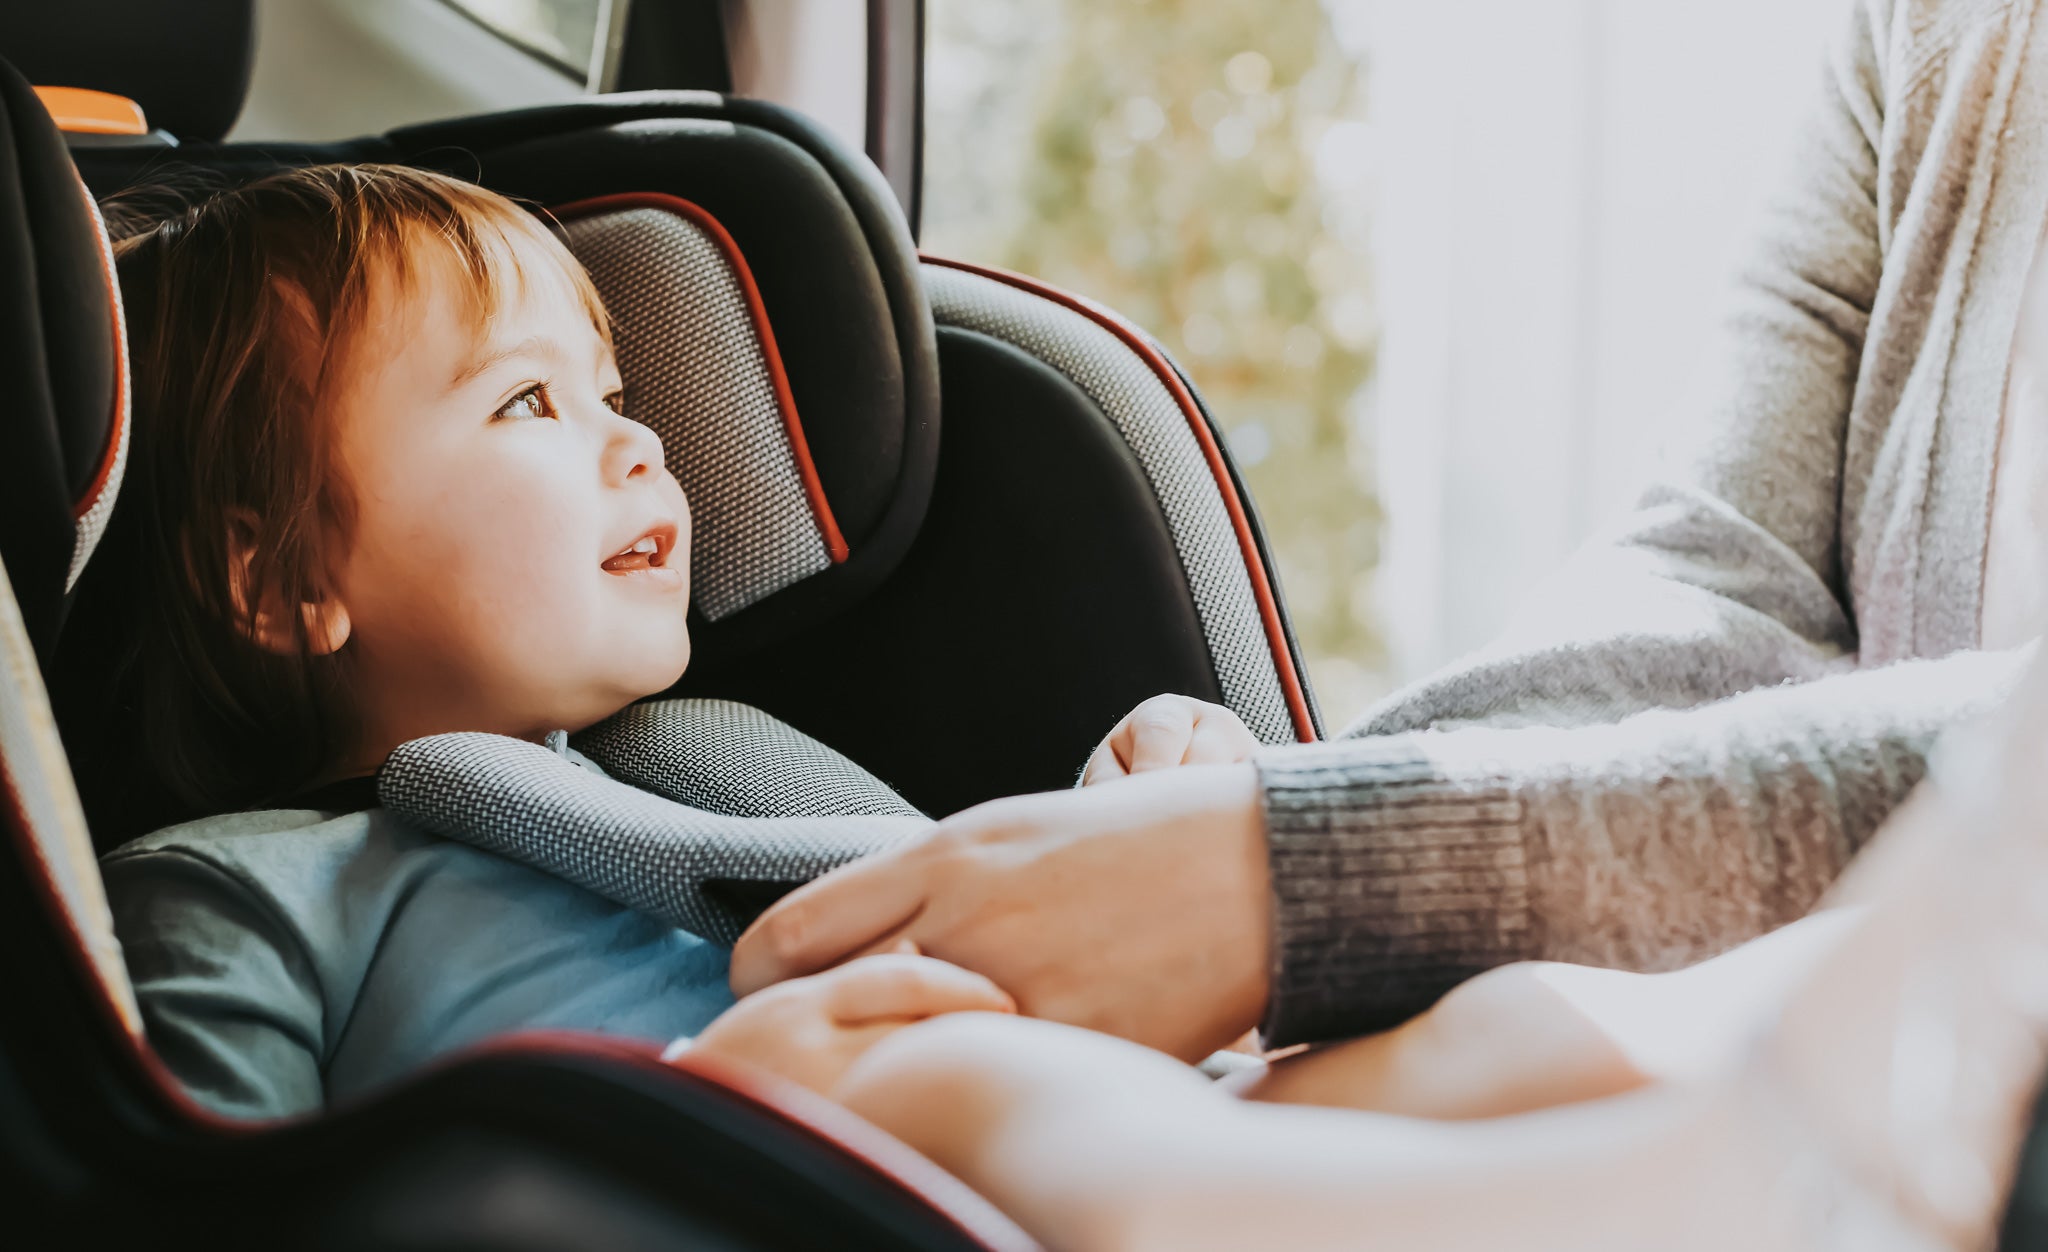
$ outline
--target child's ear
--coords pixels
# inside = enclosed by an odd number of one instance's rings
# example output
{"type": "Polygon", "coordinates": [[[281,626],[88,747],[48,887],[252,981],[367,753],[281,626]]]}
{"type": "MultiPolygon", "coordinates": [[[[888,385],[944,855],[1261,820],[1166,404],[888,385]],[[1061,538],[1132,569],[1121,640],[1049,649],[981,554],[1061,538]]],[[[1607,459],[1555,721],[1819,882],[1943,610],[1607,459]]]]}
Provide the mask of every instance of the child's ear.
{"type": "Polygon", "coordinates": [[[250,604],[251,569],[256,551],[259,528],[253,515],[238,509],[229,526],[229,571],[233,603],[239,622],[251,640],[268,651],[291,655],[301,648],[300,636],[292,629],[292,615],[295,611],[304,627],[304,647],[315,655],[328,655],[339,650],[349,637],[353,621],[339,597],[329,594],[317,600],[286,605],[273,587],[264,591],[261,603],[250,604]]]}
{"type": "Polygon", "coordinates": [[[317,602],[303,603],[298,607],[304,620],[308,645],[314,655],[329,655],[340,650],[349,638],[352,622],[346,608],[337,597],[328,596],[317,602]]]}

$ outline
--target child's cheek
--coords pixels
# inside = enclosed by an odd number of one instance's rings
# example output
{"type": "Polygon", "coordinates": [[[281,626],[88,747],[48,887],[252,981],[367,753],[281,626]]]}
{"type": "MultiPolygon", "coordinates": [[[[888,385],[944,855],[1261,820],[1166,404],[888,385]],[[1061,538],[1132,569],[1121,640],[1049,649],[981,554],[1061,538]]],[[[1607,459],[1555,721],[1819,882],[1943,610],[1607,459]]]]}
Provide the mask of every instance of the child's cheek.
{"type": "Polygon", "coordinates": [[[516,597],[521,603],[509,606],[545,619],[557,618],[588,601],[604,555],[606,521],[589,490],[579,490],[560,464],[535,464],[525,460],[481,481],[473,503],[477,523],[466,528],[474,537],[473,546],[481,550],[475,568],[483,572],[496,595],[516,597]]]}

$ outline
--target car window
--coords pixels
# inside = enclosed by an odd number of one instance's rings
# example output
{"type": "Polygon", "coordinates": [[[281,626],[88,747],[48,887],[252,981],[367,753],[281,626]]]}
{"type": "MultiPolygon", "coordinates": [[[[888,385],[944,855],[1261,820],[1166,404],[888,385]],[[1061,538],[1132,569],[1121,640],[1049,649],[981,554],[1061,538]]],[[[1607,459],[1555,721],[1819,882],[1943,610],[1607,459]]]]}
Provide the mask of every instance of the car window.
{"type": "Polygon", "coordinates": [[[614,9],[624,10],[623,0],[445,0],[443,1],[518,47],[581,79],[589,79],[601,40],[610,25],[614,9]]]}
{"type": "Polygon", "coordinates": [[[1341,719],[1379,693],[1384,654],[1371,595],[1380,534],[1365,408],[1377,337],[1366,224],[1371,157],[1361,44],[1339,7],[1312,0],[1208,0],[1198,5],[1136,0],[928,0],[923,243],[935,252],[1031,273],[1120,310],[1158,338],[1192,376],[1221,423],[1259,505],[1312,678],[1325,709],[1341,719]]]}

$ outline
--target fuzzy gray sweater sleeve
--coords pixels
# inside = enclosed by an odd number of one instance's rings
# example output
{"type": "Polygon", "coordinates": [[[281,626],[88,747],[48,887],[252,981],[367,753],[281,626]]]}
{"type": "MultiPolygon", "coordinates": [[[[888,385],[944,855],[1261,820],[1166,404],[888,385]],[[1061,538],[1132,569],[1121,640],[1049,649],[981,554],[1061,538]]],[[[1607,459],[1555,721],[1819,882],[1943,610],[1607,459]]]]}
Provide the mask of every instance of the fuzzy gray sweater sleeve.
{"type": "Polygon", "coordinates": [[[1791,187],[1773,204],[1732,292],[1712,354],[1722,389],[1703,398],[1684,457],[1620,525],[1584,550],[1493,647],[1385,702],[1334,742],[1261,754],[1275,908],[1273,991],[1264,1031],[1273,1045],[1361,1033],[1406,1019],[1472,973],[1520,958],[1554,958],[1649,969],[1695,960],[1801,915],[1921,776],[1928,747],[1944,727],[1993,702],[2018,670],[2015,656],[1972,653],[1884,668],[1859,668],[1859,625],[1846,606],[1891,593],[1883,566],[1858,567],[1843,545],[1845,498],[1867,518],[1914,505],[1873,495],[1870,466],[1847,454],[1860,383],[1910,371],[1911,336],[1894,344],[1871,329],[1872,310],[1886,302],[1882,238],[1899,247],[1900,231],[1881,227],[1880,165],[1896,0],[1857,0],[1791,187]]]}
{"type": "Polygon", "coordinates": [[[1510,961],[1542,958],[1646,970],[1687,964],[1803,915],[1925,772],[1925,756],[1948,725],[1993,706],[2023,668],[2019,653],[1966,653],[1759,690],[1697,709],[1645,711],[1612,723],[1551,729],[1471,727],[1363,738],[1268,752],[1261,757],[1275,902],[1274,988],[1264,1031],[1271,1045],[1358,1035],[1404,1021],[1467,977],[1510,961]]]}

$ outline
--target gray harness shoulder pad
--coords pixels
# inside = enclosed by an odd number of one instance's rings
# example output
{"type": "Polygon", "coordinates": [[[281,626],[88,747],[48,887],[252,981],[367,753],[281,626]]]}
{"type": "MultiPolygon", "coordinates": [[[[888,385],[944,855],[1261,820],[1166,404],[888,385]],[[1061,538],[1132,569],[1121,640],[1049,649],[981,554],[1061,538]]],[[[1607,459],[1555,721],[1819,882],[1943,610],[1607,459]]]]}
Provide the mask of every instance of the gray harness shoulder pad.
{"type": "Polygon", "coordinates": [[[539,744],[487,733],[453,733],[412,740],[395,750],[377,774],[378,799],[394,814],[429,831],[522,862],[721,944],[731,944],[763,907],[799,884],[926,830],[931,821],[854,762],[758,710],[724,701],[687,699],[636,705],[572,738],[573,745],[612,775],[606,778],[539,744]]]}

